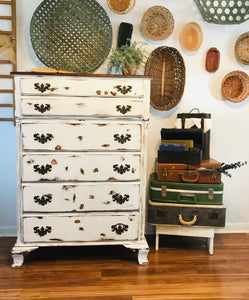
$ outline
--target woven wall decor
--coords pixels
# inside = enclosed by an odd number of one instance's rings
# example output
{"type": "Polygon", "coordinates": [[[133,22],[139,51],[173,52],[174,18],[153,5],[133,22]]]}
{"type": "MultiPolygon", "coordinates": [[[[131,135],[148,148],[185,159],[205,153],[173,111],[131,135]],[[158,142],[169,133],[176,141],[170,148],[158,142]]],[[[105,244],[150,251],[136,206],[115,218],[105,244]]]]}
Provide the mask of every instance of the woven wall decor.
{"type": "Polygon", "coordinates": [[[249,95],[249,77],[246,72],[241,71],[237,70],[229,73],[225,76],[222,82],[221,87],[222,95],[228,100],[232,102],[237,103],[244,101],[249,95]]]}
{"type": "Polygon", "coordinates": [[[30,32],[31,40],[34,51],[38,57],[45,66],[59,70],[64,70],[82,73],[90,73],[97,69],[103,62],[109,53],[112,43],[112,29],[109,17],[100,4],[94,0],[44,0],[38,7],[33,14],[30,26],[30,32]]]}
{"type": "Polygon", "coordinates": [[[242,64],[249,65],[249,31],[241,35],[240,35],[235,44],[235,55],[236,57],[242,64]]]}
{"type": "Polygon", "coordinates": [[[132,10],[136,3],[136,0],[107,0],[107,3],[110,10],[115,13],[118,14],[123,15],[121,14],[126,14],[132,10]]]}
{"type": "Polygon", "coordinates": [[[194,0],[204,20],[210,23],[221,24],[239,24],[244,22],[249,19],[249,1],[245,0],[194,0]]]}
{"type": "Polygon", "coordinates": [[[185,64],[183,59],[181,55],[178,50],[172,47],[163,46],[155,49],[152,53],[145,66],[145,74],[152,77],[151,84],[151,105],[157,110],[163,111],[172,109],[174,107],[179,103],[182,97],[184,91],[185,83],[185,64]]]}
{"type": "Polygon", "coordinates": [[[182,45],[187,51],[192,52],[193,52],[199,49],[202,43],[203,39],[203,35],[201,27],[195,22],[190,22],[186,24],[185,24],[182,29],[180,33],[180,41],[182,45]]]}
{"type": "Polygon", "coordinates": [[[154,6],[150,8],[144,13],[144,14],[142,18],[141,23],[142,30],[146,37],[150,38],[149,39],[157,41],[166,39],[173,31],[174,27],[174,20],[173,16],[170,11],[166,8],[162,6],[154,6]]]}
{"type": "Polygon", "coordinates": [[[213,47],[208,50],[206,55],[205,66],[207,71],[212,73],[217,71],[219,67],[220,61],[220,53],[218,49],[214,47],[213,47]]]}

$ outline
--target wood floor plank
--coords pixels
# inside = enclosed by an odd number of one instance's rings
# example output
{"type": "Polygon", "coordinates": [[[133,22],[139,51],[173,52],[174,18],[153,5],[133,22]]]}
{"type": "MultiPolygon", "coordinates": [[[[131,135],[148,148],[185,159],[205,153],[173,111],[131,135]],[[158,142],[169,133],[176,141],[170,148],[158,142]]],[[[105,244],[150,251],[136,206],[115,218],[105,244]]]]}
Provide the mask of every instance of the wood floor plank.
{"type": "Polygon", "coordinates": [[[22,268],[12,269],[11,249],[15,241],[13,238],[0,238],[0,300],[30,299],[73,300],[73,299],[92,300],[180,300],[184,299],[191,300],[203,300],[207,299],[218,300],[226,299],[235,300],[249,300],[249,234],[216,234],[214,244],[214,255],[209,255],[206,240],[202,238],[195,238],[164,236],[160,238],[160,251],[154,251],[154,237],[149,236],[148,241],[151,249],[148,256],[149,264],[144,266],[138,265],[136,254],[123,246],[75,247],[54,247],[40,248],[26,256],[22,268]]]}

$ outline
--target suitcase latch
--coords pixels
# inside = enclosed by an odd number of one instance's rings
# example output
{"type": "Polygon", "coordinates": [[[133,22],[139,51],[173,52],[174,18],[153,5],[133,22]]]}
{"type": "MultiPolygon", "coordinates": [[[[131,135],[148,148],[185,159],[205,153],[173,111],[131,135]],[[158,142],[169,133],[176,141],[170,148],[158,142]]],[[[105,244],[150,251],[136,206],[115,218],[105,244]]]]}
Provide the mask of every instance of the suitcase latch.
{"type": "Polygon", "coordinates": [[[214,189],[212,188],[210,188],[208,192],[208,200],[213,200],[214,196],[214,189]]]}
{"type": "Polygon", "coordinates": [[[166,197],[167,191],[167,190],[166,186],[161,186],[161,193],[162,197],[166,197]]]}
{"type": "Polygon", "coordinates": [[[167,177],[167,170],[168,172],[167,168],[163,168],[163,177],[167,177]]]}

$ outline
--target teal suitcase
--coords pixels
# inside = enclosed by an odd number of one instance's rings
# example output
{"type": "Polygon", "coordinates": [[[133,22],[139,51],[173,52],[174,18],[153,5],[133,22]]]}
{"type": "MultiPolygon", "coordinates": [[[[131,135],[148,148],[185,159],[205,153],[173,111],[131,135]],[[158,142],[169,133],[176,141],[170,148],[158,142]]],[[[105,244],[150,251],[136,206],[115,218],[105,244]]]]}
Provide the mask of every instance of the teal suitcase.
{"type": "Polygon", "coordinates": [[[150,177],[150,200],[153,202],[160,202],[182,204],[189,204],[212,205],[221,205],[223,202],[223,183],[214,184],[200,183],[192,183],[172,182],[158,181],[156,173],[152,173],[150,177]]]}

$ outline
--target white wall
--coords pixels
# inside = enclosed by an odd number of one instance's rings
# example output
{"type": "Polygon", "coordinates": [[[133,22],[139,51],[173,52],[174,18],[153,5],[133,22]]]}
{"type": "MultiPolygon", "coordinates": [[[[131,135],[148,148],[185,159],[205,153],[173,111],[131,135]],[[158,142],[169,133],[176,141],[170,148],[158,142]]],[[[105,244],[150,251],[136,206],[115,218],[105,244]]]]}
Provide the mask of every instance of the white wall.
{"type": "MultiPolygon", "coordinates": [[[[165,45],[177,48],[183,56],[186,67],[186,84],[184,94],[179,104],[173,110],[162,112],[151,109],[149,133],[148,166],[148,174],[154,170],[154,164],[160,139],[160,131],[162,127],[173,127],[178,112],[188,112],[196,106],[202,112],[212,113],[213,126],[211,133],[211,157],[222,162],[228,163],[240,161],[249,161],[248,151],[249,147],[249,98],[238,105],[223,99],[220,90],[221,81],[228,72],[235,70],[241,70],[249,73],[249,67],[239,63],[234,56],[234,44],[239,35],[249,30],[249,21],[238,25],[217,25],[204,22],[193,0],[138,0],[133,10],[125,15],[117,15],[109,10],[105,0],[98,0],[110,17],[113,28],[113,47],[116,46],[118,27],[121,22],[128,22],[134,25],[132,40],[147,42],[147,48],[149,52],[160,46],[165,45]],[[161,42],[150,41],[143,36],[140,25],[142,16],[147,9],[155,5],[162,5],[168,8],[174,16],[175,26],[173,33],[165,40],[161,42]],[[181,46],[179,39],[179,34],[182,27],[189,21],[198,22],[203,31],[203,42],[201,48],[195,53],[188,53],[181,46]],[[214,74],[208,73],[205,69],[205,60],[206,52],[211,47],[217,47],[221,54],[220,69],[214,74]]],[[[0,216],[0,235],[15,235],[16,231],[16,162],[15,129],[11,123],[0,122],[1,147],[0,164],[0,199],[1,203],[0,216]]],[[[224,189],[224,202],[227,207],[227,224],[225,229],[218,231],[225,232],[249,232],[249,220],[248,216],[249,206],[249,165],[232,171],[232,179],[223,175],[224,189]]],[[[38,67],[44,67],[33,52],[29,36],[29,25],[33,12],[42,0],[17,0],[18,71],[23,71],[38,67]]],[[[107,61],[94,73],[106,73],[107,61]]],[[[144,73],[142,68],[140,74],[144,73]]]]}

